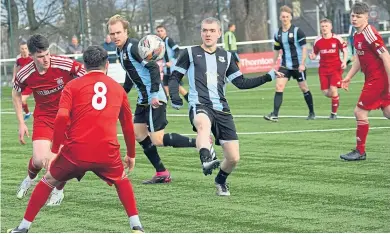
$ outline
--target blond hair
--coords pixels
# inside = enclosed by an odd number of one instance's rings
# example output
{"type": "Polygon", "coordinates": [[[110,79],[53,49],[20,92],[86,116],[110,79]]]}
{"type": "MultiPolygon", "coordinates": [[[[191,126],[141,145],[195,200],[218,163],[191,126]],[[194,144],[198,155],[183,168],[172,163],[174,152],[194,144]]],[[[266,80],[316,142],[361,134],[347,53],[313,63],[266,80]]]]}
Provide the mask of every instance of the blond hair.
{"type": "Polygon", "coordinates": [[[280,7],[280,13],[285,12],[290,14],[291,16],[292,14],[292,10],[289,6],[285,5],[284,5],[280,7]]]}
{"type": "Polygon", "coordinates": [[[328,23],[332,24],[332,21],[330,19],[324,18],[320,20],[320,23],[328,23]]]}
{"type": "Polygon", "coordinates": [[[115,15],[111,17],[110,18],[107,23],[107,27],[108,26],[115,24],[119,22],[122,23],[124,29],[127,30],[128,30],[129,26],[129,22],[123,17],[121,15],[117,14],[118,15],[115,15]]]}

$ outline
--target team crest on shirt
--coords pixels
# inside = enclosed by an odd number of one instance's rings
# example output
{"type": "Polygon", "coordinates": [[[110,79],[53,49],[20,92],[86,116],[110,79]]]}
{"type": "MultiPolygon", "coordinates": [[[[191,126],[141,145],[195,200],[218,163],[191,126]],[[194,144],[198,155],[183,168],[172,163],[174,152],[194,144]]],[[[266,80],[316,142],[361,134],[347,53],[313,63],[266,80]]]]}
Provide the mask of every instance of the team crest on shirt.
{"type": "Polygon", "coordinates": [[[125,53],[124,52],[122,58],[123,56],[123,60],[127,60],[127,54],[125,53]]]}
{"type": "Polygon", "coordinates": [[[289,38],[293,38],[293,33],[289,33],[289,38]]]}
{"type": "Polygon", "coordinates": [[[332,48],[336,48],[336,44],[334,43],[332,43],[332,48]]]}
{"type": "Polygon", "coordinates": [[[358,49],[362,49],[362,42],[358,42],[358,47],[357,45],[358,49]]]}
{"type": "Polygon", "coordinates": [[[62,79],[62,77],[60,77],[56,79],[58,85],[63,85],[64,83],[62,79]]]}
{"type": "Polygon", "coordinates": [[[221,63],[224,63],[225,62],[225,58],[223,56],[219,56],[218,59],[221,63]]]}

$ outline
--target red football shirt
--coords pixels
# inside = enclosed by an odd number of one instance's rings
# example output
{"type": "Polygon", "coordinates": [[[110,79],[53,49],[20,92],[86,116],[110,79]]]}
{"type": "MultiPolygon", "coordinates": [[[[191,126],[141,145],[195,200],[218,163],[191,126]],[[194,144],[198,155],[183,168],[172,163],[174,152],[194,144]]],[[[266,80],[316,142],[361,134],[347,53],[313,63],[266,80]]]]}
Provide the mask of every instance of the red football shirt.
{"type": "Polygon", "coordinates": [[[62,142],[63,134],[67,124],[70,119],[70,124],[66,132],[66,138],[61,153],[72,162],[72,160],[101,163],[109,162],[120,156],[119,148],[120,146],[117,137],[117,122],[119,118],[127,147],[129,157],[135,157],[135,138],[132,120],[132,115],[126,93],[121,85],[111,78],[100,72],[91,72],[86,75],[78,79],[71,81],[63,90],[59,107],[59,112],[55,121],[52,151],[56,152],[62,142]]]}
{"type": "Polygon", "coordinates": [[[33,61],[31,57],[27,56],[29,57],[21,57],[19,54],[16,60],[16,66],[20,68],[23,67],[32,61],[33,61]]]}
{"type": "Polygon", "coordinates": [[[32,61],[17,72],[14,87],[15,91],[22,92],[27,87],[33,90],[33,93],[36,104],[35,103],[34,117],[47,117],[49,121],[54,121],[58,110],[58,104],[61,96],[61,92],[66,84],[75,77],[79,77],[85,74],[85,71],[82,64],[69,58],[55,56],[51,56],[50,62],[50,66],[45,74],[39,74],[34,62],[32,61]]]}
{"type": "Polygon", "coordinates": [[[367,25],[362,32],[358,33],[356,32],[354,36],[354,47],[358,56],[360,64],[362,71],[365,75],[365,81],[382,80],[387,83],[387,78],[383,60],[378,56],[385,52],[386,48],[383,40],[381,36],[373,26],[367,25]]]}
{"type": "Polygon", "coordinates": [[[335,68],[339,69],[341,67],[340,52],[342,52],[345,47],[346,49],[347,45],[346,44],[340,36],[334,34],[333,33],[331,38],[326,39],[321,36],[317,37],[317,38],[314,43],[313,48],[315,54],[319,54],[320,56],[320,67],[327,68],[335,68]]]}

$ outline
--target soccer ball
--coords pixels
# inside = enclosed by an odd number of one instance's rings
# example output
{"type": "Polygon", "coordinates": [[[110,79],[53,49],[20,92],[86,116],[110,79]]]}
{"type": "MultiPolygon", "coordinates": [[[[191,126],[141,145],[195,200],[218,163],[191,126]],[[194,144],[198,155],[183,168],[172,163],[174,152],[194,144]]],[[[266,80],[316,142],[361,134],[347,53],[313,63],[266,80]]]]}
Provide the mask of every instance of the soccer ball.
{"type": "Polygon", "coordinates": [[[159,37],[155,35],[147,35],[140,40],[138,44],[138,52],[142,59],[149,61],[156,61],[162,59],[164,55],[165,51],[165,45],[162,39],[159,37]]]}

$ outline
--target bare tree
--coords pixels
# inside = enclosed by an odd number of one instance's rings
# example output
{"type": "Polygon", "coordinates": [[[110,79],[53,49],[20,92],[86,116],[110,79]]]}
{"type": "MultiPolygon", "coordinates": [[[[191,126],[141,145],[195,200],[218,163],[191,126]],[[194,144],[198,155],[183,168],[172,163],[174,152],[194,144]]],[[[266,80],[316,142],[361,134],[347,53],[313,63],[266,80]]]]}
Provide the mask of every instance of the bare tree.
{"type": "Polygon", "coordinates": [[[267,1],[247,0],[230,0],[230,12],[231,22],[236,23],[237,40],[241,41],[256,40],[268,39],[268,24],[266,23],[268,18],[267,15],[268,6],[267,1]]]}

